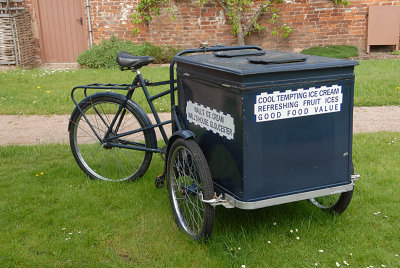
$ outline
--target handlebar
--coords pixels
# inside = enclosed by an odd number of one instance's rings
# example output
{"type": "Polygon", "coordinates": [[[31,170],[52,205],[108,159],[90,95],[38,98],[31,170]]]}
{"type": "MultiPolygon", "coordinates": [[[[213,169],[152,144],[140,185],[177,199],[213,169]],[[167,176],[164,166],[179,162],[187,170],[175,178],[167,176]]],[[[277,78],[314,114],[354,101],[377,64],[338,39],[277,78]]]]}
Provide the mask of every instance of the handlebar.
{"type": "MultiPolygon", "coordinates": [[[[194,49],[189,49],[183,50],[177,53],[174,57],[179,56],[186,54],[203,52],[204,53],[211,52],[226,51],[233,50],[237,50],[252,49],[263,50],[261,47],[252,45],[247,45],[243,46],[216,46],[208,48],[209,47],[205,47],[194,49]]],[[[172,64],[174,61],[174,60],[170,63],[172,64]]]]}

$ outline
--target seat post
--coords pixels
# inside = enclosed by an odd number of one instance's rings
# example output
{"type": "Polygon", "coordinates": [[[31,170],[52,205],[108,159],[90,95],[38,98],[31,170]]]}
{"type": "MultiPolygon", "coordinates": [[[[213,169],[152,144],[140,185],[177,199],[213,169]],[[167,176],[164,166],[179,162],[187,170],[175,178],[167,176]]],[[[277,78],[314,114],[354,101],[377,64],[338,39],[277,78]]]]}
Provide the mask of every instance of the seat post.
{"type": "MultiPolygon", "coordinates": [[[[155,120],[157,124],[160,124],[161,122],[160,118],[156,109],[154,105],[146,85],[146,83],[139,69],[136,70],[137,75],[135,79],[135,80],[138,79],[139,81],[139,83],[142,88],[147,101],[149,105],[155,120]]],[[[166,143],[168,142],[168,137],[167,139],[166,133],[162,125],[159,126],[159,127],[161,134],[163,138],[166,143]]]]}

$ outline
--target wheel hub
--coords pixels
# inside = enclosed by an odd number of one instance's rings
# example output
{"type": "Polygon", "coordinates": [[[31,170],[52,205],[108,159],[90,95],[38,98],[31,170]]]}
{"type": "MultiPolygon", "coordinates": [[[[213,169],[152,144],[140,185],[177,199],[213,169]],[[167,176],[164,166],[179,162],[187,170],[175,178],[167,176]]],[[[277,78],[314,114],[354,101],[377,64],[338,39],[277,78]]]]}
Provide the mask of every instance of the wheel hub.
{"type": "Polygon", "coordinates": [[[193,183],[188,186],[183,185],[181,186],[179,191],[182,196],[185,197],[189,196],[190,195],[194,196],[198,194],[198,187],[196,183],[193,183]]]}
{"type": "Polygon", "coordinates": [[[112,139],[112,138],[116,136],[116,133],[110,133],[109,138],[110,138],[113,140],[110,140],[106,142],[104,137],[102,142],[102,146],[103,148],[109,150],[107,149],[111,149],[114,147],[109,144],[112,143],[119,143],[119,139],[112,139]]]}
{"type": "Polygon", "coordinates": [[[102,146],[103,148],[109,150],[107,149],[112,149],[112,145],[111,147],[108,143],[102,143],[102,146]]]}

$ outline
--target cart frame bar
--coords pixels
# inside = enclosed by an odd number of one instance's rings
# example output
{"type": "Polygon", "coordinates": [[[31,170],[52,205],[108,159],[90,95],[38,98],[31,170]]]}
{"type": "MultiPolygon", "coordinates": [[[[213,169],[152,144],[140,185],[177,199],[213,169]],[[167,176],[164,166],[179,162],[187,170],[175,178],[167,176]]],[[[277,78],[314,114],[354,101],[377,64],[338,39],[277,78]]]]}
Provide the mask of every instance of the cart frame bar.
{"type": "Polygon", "coordinates": [[[241,209],[250,210],[262,208],[272,206],[309,199],[335,194],[346,192],[353,190],[354,186],[354,181],[356,181],[359,176],[359,174],[356,178],[352,176],[352,181],[350,184],[339,186],[326,188],[318,190],[311,191],[284,196],[251,202],[245,202],[238,200],[226,193],[222,196],[209,200],[202,200],[203,202],[208,203],[213,206],[222,205],[227,208],[237,208],[241,209]]]}

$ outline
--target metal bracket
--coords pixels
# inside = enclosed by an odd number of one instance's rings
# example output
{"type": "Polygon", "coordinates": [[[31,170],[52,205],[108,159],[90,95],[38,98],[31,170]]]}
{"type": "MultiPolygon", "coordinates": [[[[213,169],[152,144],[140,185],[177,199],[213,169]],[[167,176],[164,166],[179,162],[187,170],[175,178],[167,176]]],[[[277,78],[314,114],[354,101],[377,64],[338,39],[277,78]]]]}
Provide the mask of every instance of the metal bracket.
{"type": "Polygon", "coordinates": [[[214,196],[214,198],[208,200],[204,200],[203,195],[202,193],[199,193],[200,197],[202,202],[209,204],[214,207],[220,205],[222,205],[227,208],[234,208],[234,205],[229,201],[225,199],[224,198],[222,194],[221,195],[217,197],[215,193],[214,196]]]}
{"type": "Polygon", "coordinates": [[[357,173],[355,173],[351,175],[351,178],[354,184],[355,181],[359,181],[358,180],[360,177],[361,176],[357,173]]]}

